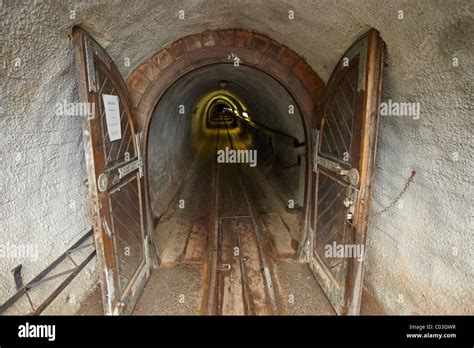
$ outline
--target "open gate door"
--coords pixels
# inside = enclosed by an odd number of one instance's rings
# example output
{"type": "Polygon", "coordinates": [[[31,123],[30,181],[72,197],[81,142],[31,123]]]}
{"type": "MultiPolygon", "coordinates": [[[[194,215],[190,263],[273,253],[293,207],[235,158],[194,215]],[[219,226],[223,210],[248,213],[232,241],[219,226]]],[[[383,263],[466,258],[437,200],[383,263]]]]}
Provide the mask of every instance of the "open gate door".
{"type": "Polygon", "coordinates": [[[137,131],[130,99],[126,86],[115,64],[102,47],[83,30],[75,26],[73,33],[79,94],[82,103],[87,103],[89,109],[87,124],[84,129],[84,140],[93,223],[104,309],[105,314],[127,314],[131,312],[149,274],[149,262],[146,223],[143,169],[141,154],[141,137],[137,131]]]}
{"type": "Polygon", "coordinates": [[[313,175],[314,205],[309,242],[310,266],[327,296],[338,314],[359,314],[363,279],[363,271],[370,200],[371,184],[374,168],[383,62],[384,44],[376,30],[371,30],[351,46],[335,68],[329,80],[318,117],[321,127],[313,132],[313,175]]]}

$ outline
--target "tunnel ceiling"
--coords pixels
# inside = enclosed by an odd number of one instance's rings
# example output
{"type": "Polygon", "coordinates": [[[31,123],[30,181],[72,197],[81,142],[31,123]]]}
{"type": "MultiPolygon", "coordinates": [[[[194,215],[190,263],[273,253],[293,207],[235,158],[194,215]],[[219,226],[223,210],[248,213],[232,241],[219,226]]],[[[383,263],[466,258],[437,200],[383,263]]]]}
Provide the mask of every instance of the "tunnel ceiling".
{"type": "Polygon", "coordinates": [[[295,106],[295,113],[290,115],[287,111],[290,104],[295,105],[294,101],[285,89],[271,77],[256,69],[244,66],[236,68],[231,64],[217,64],[198,69],[186,75],[173,84],[160,101],[154,116],[159,123],[160,116],[155,114],[177,114],[179,105],[184,105],[186,110],[192,110],[196,102],[206,94],[220,89],[227,90],[233,93],[247,105],[251,119],[258,124],[294,137],[300,142],[304,142],[304,134],[303,127],[299,113],[295,106]],[[220,84],[223,80],[227,81],[224,87],[220,84]]]}

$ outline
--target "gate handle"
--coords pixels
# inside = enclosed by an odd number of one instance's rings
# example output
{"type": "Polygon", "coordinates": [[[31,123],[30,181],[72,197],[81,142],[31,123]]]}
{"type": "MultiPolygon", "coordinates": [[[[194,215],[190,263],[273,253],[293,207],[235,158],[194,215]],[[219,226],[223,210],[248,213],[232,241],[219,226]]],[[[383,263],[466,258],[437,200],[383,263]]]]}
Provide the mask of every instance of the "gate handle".
{"type": "Polygon", "coordinates": [[[359,182],[360,178],[358,170],[356,168],[352,168],[349,170],[339,170],[338,173],[339,175],[347,177],[349,181],[352,186],[356,186],[359,182]]]}

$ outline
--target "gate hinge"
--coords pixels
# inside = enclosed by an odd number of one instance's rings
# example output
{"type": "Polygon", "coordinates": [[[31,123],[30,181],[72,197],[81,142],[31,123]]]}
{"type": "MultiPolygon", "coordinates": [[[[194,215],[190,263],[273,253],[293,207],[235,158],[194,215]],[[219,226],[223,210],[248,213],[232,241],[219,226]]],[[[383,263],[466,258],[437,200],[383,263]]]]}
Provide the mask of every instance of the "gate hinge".
{"type": "Polygon", "coordinates": [[[313,251],[312,248],[313,238],[314,232],[310,226],[308,229],[308,233],[306,241],[305,241],[303,246],[302,251],[300,254],[299,259],[300,262],[309,262],[311,259],[313,251]]]}
{"type": "Polygon", "coordinates": [[[319,130],[315,129],[312,129],[312,147],[313,151],[312,158],[312,168],[313,172],[317,172],[318,149],[319,139],[319,130]]]}
{"type": "Polygon", "coordinates": [[[139,164],[139,172],[140,178],[142,178],[144,174],[143,169],[143,165],[141,149],[142,133],[143,132],[140,132],[135,134],[136,139],[137,153],[139,164]]]}
{"type": "Polygon", "coordinates": [[[306,242],[305,249],[306,253],[307,251],[308,258],[310,258],[312,254],[313,250],[313,246],[314,232],[312,228],[310,227],[309,226],[308,238],[306,242]]]}
{"type": "Polygon", "coordinates": [[[143,166],[141,159],[136,159],[138,160],[133,161],[128,164],[123,166],[123,167],[118,168],[119,178],[120,179],[121,179],[130,173],[138,169],[141,177],[143,176],[142,168],[143,166]]]}
{"type": "Polygon", "coordinates": [[[231,265],[229,264],[222,264],[217,266],[217,271],[230,271],[231,269],[231,265]]]}

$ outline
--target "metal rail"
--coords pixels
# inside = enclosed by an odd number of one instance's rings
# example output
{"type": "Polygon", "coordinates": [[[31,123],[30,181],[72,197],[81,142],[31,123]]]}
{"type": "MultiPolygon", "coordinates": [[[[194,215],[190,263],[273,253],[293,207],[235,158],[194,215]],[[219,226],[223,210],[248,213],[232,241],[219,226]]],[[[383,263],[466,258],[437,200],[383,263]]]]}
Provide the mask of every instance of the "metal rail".
{"type": "MultiPolygon", "coordinates": [[[[263,268],[263,277],[265,282],[267,293],[269,297],[272,315],[278,314],[278,305],[271,272],[271,266],[266,254],[264,246],[265,241],[263,239],[263,222],[261,221],[256,208],[249,196],[247,189],[244,183],[242,170],[239,164],[237,167],[240,184],[252,222],[260,258],[263,268]]],[[[232,138],[227,127],[225,127],[231,148],[234,149],[232,138]]]]}
{"type": "Polygon", "coordinates": [[[244,121],[252,127],[260,131],[264,134],[271,137],[277,137],[281,138],[283,142],[296,148],[304,146],[307,143],[301,142],[295,137],[278,130],[265,126],[250,120],[240,115],[235,116],[244,121]]]}
{"type": "Polygon", "coordinates": [[[70,256],[70,254],[86,247],[95,245],[92,243],[81,245],[85,240],[92,236],[93,232],[91,229],[75,243],[64,253],[60,256],[29,282],[29,283],[23,286],[11,297],[3,304],[0,307],[0,314],[2,314],[20,299],[23,295],[27,296],[34,311],[29,315],[40,315],[47,307],[64,289],[79,273],[90,261],[96,255],[96,250],[92,251],[86,258],[84,261],[77,265],[70,256]],[[28,295],[28,290],[46,282],[67,274],[70,275],[37,307],[35,309],[28,295]],[[47,277],[59,264],[67,258],[69,258],[76,266],[76,267],[60,273],[47,277]]]}

